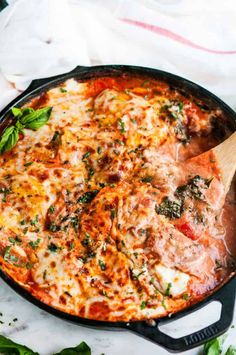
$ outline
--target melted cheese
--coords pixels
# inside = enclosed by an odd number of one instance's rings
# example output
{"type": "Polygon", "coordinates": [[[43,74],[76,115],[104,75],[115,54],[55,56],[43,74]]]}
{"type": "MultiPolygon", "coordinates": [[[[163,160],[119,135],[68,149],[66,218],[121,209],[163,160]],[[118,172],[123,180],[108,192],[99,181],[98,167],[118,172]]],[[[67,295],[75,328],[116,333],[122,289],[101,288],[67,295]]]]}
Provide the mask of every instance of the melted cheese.
{"type": "MultiPolygon", "coordinates": [[[[181,114],[178,102],[187,101],[181,95],[168,89],[166,85],[154,81],[150,87],[143,86],[142,79],[100,78],[83,83],[70,79],[30,102],[25,106],[52,106],[52,112],[48,123],[37,131],[25,130],[24,136],[12,151],[1,156],[0,174],[2,191],[0,225],[1,229],[0,250],[0,261],[7,273],[36,297],[53,307],[78,316],[102,320],[125,321],[159,317],[185,307],[189,303],[181,297],[186,291],[194,299],[195,295],[190,286],[198,282],[191,272],[181,270],[182,264],[166,258],[170,265],[160,263],[162,256],[149,247],[149,239],[157,237],[156,230],[168,222],[165,217],[157,216],[157,206],[168,191],[173,194],[182,173],[177,166],[172,153],[168,154],[164,147],[178,147],[177,123],[184,130],[188,131],[188,116],[184,108],[181,114]],[[58,141],[54,143],[53,138],[56,133],[58,141]]],[[[194,110],[195,130],[201,131],[201,120],[197,120],[194,110]]],[[[206,113],[202,129],[206,132],[207,117],[206,113]]],[[[186,109],[190,109],[189,103],[185,103],[186,109]]]]}
{"type": "Polygon", "coordinates": [[[157,276],[158,280],[160,284],[160,288],[163,293],[169,292],[167,293],[174,297],[178,296],[186,292],[187,290],[188,283],[190,278],[188,274],[179,271],[175,269],[166,267],[160,264],[157,264],[155,268],[155,272],[157,276]]]}

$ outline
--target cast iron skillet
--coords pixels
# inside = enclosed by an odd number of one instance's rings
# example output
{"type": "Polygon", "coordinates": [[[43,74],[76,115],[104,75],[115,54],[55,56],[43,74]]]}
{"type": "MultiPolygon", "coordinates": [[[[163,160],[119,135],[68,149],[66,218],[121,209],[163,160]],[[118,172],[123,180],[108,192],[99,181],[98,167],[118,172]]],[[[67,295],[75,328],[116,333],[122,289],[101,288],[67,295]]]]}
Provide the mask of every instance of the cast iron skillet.
{"type": "MultiPolygon", "coordinates": [[[[185,351],[200,345],[204,342],[222,334],[228,329],[231,324],[233,318],[236,288],[236,280],[234,272],[224,285],[200,302],[192,306],[169,317],[164,317],[155,321],[150,324],[145,321],[127,322],[115,322],[99,321],[82,318],[59,311],[43,303],[35,298],[27,291],[20,286],[0,269],[0,277],[19,294],[32,303],[44,310],[56,316],[67,320],[77,324],[104,329],[127,329],[165,348],[171,352],[180,352],[185,351]],[[174,338],[167,335],[160,331],[159,326],[185,316],[213,301],[219,301],[222,306],[220,319],[213,324],[189,335],[178,338],[174,338]]],[[[119,76],[125,73],[136,75],[150,76],[167,82],[171,86],[186,94],[190,94],[212,108],[217,107],[221,109],[225,118],[222,123],[216,128],[223,138],[226,127],[232,132],[236,130],[236,113],[222,101],[210,92],[192,82],[172,74],[163,71],[147,68],[131,66],[111,65],[106,66],[84,67],[79,66],[70,72],[56,76],[33,81],[29,87],[19,96],[9,104],[0,113],[0,124],[4,126],[9,117],[9,112],[11,107],[21,105],[48,89],[57,85],[67,79],[74,77],[81,80],[103,76],[119,76]]]]}

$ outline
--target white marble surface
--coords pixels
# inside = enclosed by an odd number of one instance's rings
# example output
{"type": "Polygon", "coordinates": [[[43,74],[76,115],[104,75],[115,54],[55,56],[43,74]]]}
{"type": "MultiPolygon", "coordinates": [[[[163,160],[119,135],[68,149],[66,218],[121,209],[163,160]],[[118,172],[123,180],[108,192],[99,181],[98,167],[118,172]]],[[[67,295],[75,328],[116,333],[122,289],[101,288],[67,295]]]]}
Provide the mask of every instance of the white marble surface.
{"type": "MultiPolygon", "coordinates": [[[[71,324],[46,313],[19,296],[12,290],[0,279],[0,312],[4,314],[0,318],[5,323],[0,325],[0,333],[39,352],[40,355],[49,355],[60,350],[65,347],[70,347],[78,344],[82,341],[86,341],[92,350],[92,355],[125,355],[129,354],[142,355],[165,355],[169,353],[158,346],[127,331],[108,331],[91,329],[71,324]],[[19,320],[13,322],[14,317],[19,320]]],[[[199,312],[193,314],[186,319],[177,321],[174,323],[166,325],[163,329],[173,336],[179,336],[200,328],[216,320],[220,307],[216,304],[211,304],[199,312]]],[[[231,328],[228,334],[225,346],[234,343],[236,346],[236,328],[231,328]]],[[[201,349],[195,349],[184,353],[187,355],[194,355],[201,354],[201,349]]],[[[236,327],[236,313],[233,320],[236,327]]]]}

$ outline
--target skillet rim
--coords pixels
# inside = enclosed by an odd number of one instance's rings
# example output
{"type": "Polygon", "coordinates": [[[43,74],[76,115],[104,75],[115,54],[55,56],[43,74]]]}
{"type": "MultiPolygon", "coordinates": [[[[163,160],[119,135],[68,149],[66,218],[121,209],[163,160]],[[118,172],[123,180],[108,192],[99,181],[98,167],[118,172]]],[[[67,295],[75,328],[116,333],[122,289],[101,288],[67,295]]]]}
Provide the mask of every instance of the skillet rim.
{"type": "MultiPolygon", "coordinates": [[[[174,86],[178,90],[188,90],[190,94],[208,104],[212,105],[221,109],[227,117],[227,119],[232,125],[233,130],[236,130],[236,114],[233,109],[229,106],[217,96],[201,86],[189,80],[182,77],[162,70],[138,66],[126,65],[101,65],[87,67],[83,66],[79,66],[69,72],[46,78],[38,79],[33,81],[26,90],[8,104],[0,113],[0,125],[7,120],[10,109],[14,106],[22,105],[41,93],[71,78],[76,78],[80,80],[86,80],[92,77],[111,76],[116,76],[122,74],[140,75],[153,77],[174,86]]],[[[146,322],[143,320],[124,322],[120,322],[102,321],[79,317],[62,311],[50,306],[36,298],[26,289],[14,280],[0,268],[0,276],[14,291],[27,300],[38,307],[51,314],[60,318],[65,319],[74,323],[92,327],[107,328],[130,328],[130,324],[136,324],[146,322]]],[[[210,293],[205,295],[205,297],[177,312],[172,315],[158,318],[155,320],[159,323],[165,321],[172,321],[194,312],[215,299],[217,299],[217,294],[221,292],[227,285],[236,283],[235,280],[236,270],[210,293]]]]}

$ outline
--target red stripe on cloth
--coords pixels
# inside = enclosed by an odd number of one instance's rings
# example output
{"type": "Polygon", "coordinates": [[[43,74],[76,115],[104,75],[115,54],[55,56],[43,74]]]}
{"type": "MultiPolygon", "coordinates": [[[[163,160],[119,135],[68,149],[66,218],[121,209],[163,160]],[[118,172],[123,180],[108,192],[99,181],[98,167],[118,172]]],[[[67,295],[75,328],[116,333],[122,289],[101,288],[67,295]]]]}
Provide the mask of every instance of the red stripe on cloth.
{"type": "Polygon", "coordinates": [[[178,42],[189,46],[193,48],[212,53],[217,54],[225,54],[227,55],[232,54],[236,54],[236,50],[229,51],[225,51],[210,49],[197,44],[167,29],[154,25],[153,25],[139,21],[126,18],[122,18],[121,20],[126,23],[137,26],[150,31],[169,38],[178,42]]]}

